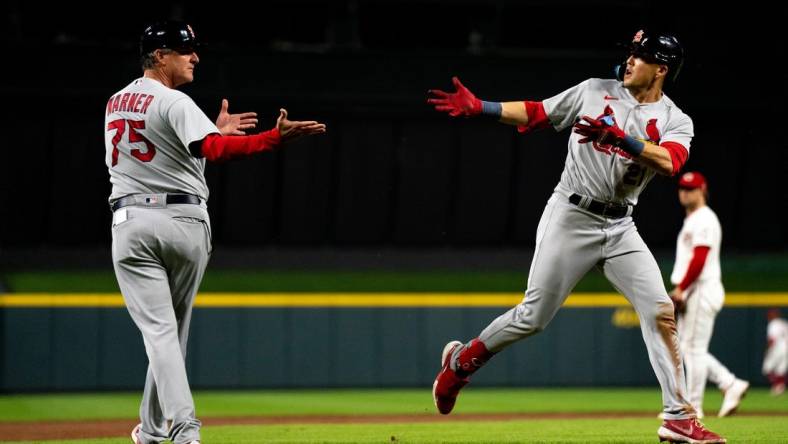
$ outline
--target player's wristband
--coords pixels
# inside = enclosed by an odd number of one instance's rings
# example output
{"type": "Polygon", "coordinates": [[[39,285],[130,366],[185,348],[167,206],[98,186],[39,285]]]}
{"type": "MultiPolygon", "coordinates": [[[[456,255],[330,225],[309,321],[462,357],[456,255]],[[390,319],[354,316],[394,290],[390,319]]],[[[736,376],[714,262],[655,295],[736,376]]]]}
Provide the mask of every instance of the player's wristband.
{"type": "Polygon", "coordinates": [[[645,148],[645,144],[643,141],[636,139],[629,135],[626,135],[622,140],[619,146],[625,151],[633,156],[638,157],[642,153],[645,148]]]}
{"type": "Polygon", "coordinates": [[[482,110],[481,114],[486,116],[490,116],[496,118],[500,118],[502,114],[502,106],[501,102],[493,102],[481,101],[482,106],[482,110]]]}

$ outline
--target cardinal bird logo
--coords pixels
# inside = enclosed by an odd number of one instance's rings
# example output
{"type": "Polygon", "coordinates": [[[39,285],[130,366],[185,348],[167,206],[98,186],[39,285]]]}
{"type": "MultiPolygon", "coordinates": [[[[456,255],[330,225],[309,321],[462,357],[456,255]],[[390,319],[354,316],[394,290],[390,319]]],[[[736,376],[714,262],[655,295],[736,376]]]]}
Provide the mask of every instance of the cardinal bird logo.
{"type": "MultiPolygon", "coordinates": [[[[617,126],[615,118],[613,109],[608,105],[604,109],[603,113],[595,119],[603,121],[611,126],[617,126]]],[[[614,147],[610,144],[600,144],[595,140],[591,143],[594,149],[610,156],[612,148],[614,147]]]]}
{"type": "Polygon", "coordinates": [[[656,125],[657,119],[650,119],[647,123],[646,129],[646,133],[649,139],[649,141],[655,144],[659,144],[661,137],[660,133],[656,125]]]}

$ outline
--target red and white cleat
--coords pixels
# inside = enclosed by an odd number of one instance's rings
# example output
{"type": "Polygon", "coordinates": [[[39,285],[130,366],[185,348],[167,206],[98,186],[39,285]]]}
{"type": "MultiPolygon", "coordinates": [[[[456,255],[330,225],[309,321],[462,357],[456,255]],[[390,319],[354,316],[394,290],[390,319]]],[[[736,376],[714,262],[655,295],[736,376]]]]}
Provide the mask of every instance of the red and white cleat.
{"type": "Polygon", "coordinates": [[[442,414],[449,414],[453,408],[460,390],[464,386],[469,383],[469,377],[461,378],[456,375],[455,371],[451,369],[450,364],[451,355],[457,347],[464,346],[460,341],[450,341],[444,348],[441,357],[441,363],[442,367],[435,380],[433,386],[433,394],[434,402],[438,410],[442,414]]]}
{"type": "Polygon", "coordinates": [[[723,444],[728,443],[726,439],[706,429],[704,425],[695,418],[687,418],[689,419],[671,420],[665,420],[662,425],[658,430],[658,436],[661,442],[677,443],[700,444],[723,444]]]}

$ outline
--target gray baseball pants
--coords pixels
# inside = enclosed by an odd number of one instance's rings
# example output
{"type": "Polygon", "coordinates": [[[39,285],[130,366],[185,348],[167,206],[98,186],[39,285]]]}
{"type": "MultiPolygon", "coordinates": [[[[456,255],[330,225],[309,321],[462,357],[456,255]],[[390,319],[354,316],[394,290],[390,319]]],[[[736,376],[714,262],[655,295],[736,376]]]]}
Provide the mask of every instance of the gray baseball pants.
{"type": "Polygon", "coordinates": [[[141,425],[140,438],[142,443],[158,443],[168,439],[177,444],[187,443],[200,439],[200,422],[196,417],[185,365],[188,335],[194,300],[210,256],[211,247],[209,215],[205,206],[186,204],[165,205],[165,196],[156,194],[158,203],[146,204],[142,200],[136,205],[115,210],[113,221],[113,263],[119,286],[132,319],[141,332],[149,362],[140,411],[141,425]]]}
{"type": "Polygon", "coordinates": [[[521,303],[496,319],[480,333],[479,338],[491,352],[497,352],[509,345],[543,330],[552,319],[579,280],[594,266],[601,268],[607,278],[631,303],[639,316],[642,334],[647,347],[649,359],[662,389],[663,407],[665,419],[683,419],[694,415],[694,411],[686,397],[686,385],[673,312],[673,305],[667,293],[656,261],[640,236],[631,217],[610,219],[591,213],[568,202],[568,197],[556,191],[549,200],[538,225],[536,244],[524,299],[521,303]]]}

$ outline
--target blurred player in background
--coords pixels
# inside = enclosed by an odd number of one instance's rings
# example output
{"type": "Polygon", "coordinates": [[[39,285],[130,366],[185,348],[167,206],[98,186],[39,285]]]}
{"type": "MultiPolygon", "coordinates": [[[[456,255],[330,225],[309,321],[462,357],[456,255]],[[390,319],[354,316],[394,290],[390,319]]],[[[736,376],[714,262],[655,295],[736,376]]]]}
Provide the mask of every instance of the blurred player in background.
{"type": "Polygon", "coordinates": [[[763,374],[767,376],[771,384],[771,394],[775,396],[784,394],[786,383],[786,373],[788,373],[788,321],[780,317],[780,311],[776,308],[772,308],[767,313],[767,318],[769,322],[767,328],[767,347],[762,368],[763,374]]]}
{"type": "Polygon", "coordinates": [[[718,386],[724,394],[723,403],[717,415],[721,417],[734,413],[749,388],[749,382],[737,378],[708,351],[716,317],[723,305],[725,296],[723,285],[721,281],[720,250],[722,234],[721,226],[715,213],[707,204],[708,190],[706,178],[700,172],[687,172],[680,177],[678,184],[679,188],[678,195],[680,203],[685,210],[686,216],[677,240],[675,264],[671,277],[674,288],[670,294],[678,314],[678,333],[685,366],[690,401],[700,417],[704,416],[703,401],[707,378],[718,386]]]}

